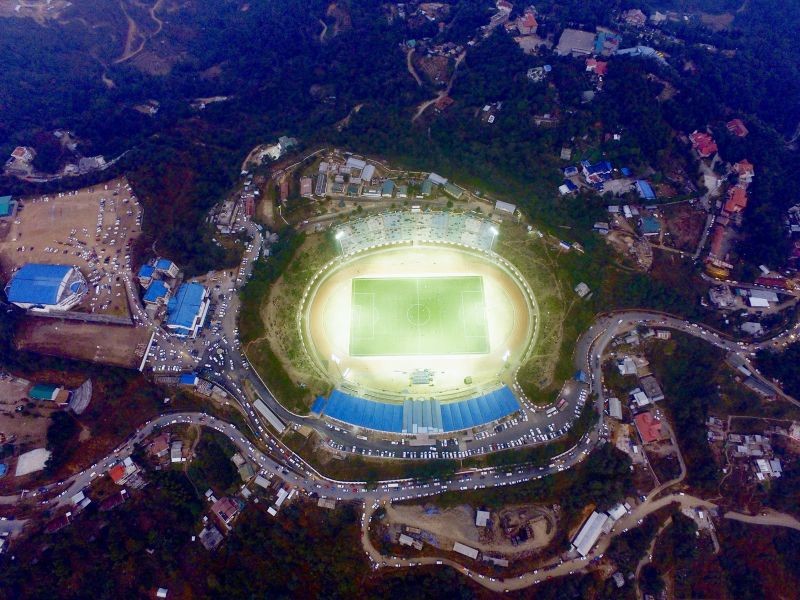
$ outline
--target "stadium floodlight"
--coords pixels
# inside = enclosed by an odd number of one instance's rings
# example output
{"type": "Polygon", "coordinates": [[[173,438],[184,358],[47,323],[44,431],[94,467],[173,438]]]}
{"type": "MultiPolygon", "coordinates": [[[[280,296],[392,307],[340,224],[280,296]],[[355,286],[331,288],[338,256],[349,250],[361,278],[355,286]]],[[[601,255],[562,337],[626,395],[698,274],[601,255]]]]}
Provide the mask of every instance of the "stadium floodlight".
{"type": "Polygon", "coordinates": [[[507,349],[503,355],[502,358],[503,362],[506,362],[509,358],[511,353],[510,350],[507,349]]]}
{"type": "Polygon", "coordinates": [[[339,365],[341,361],[340,361],[339,357],[334,354],[331,354],[331,360],[338,365],[339,365]]]}
{"type": "Polygon", "coordinates": [[[492,239],[490,247],[490,249],[493,249],[493,247],[495,239],[499,232],[497,228],[493,226],[491,226],[489,230],[492,234],[492,239]]]}
{"type": "Polygon", "coordinates": [[[335,235],[335,239],[339,242],[340,250],[341,254],[344,255],[343,245],[342,244],[341,239],[346,236],[346,233],[342,230],[338,230],[335,235]]]}

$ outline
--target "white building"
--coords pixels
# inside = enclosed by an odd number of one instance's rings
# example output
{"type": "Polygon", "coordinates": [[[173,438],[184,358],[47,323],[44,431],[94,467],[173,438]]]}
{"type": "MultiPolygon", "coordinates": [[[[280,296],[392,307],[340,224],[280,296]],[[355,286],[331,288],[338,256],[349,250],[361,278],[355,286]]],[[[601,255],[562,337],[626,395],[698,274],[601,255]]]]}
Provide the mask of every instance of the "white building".
{"type": "Polygon", "coordinates": [[[606,514],[594,511],[584,524],[574,539],[572,543],[573,548],[582,556],[587,556],[598,540],[609,518],[606,514]]]}

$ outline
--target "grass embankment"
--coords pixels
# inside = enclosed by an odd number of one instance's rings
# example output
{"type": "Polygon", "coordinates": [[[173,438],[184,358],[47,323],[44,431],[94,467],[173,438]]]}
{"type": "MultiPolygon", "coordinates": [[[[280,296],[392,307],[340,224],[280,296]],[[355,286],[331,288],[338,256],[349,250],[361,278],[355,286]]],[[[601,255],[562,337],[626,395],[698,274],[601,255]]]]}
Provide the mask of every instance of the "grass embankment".
{"type": "Polygon", "coordinates": [[[256,262],[251,278],[241,292],[241,308],[239,319],[242,340],[247,357],[269,386],[274,395],[290,410],[303,414],[307,412],[309,399],[320,386],[310,373],[295,324],[298,301],[311,274],[332,256],[332,250],[326,250],[327,244],[324,238],[312,250],[300,250],[307,246],[305,235],[286,228],[281,234],[280,240],[271,247],[271,255],[256,262]],[[295,379],[302,379],[305,385],[299,384],[295,379]],[[281,285],[280,290],[276,292],[274,285],[281,285]]]}
{"type": "Polygon", "coordinates": [[[329,452],[316,446],[314,438],[305,438],[297,432],[290,432],[281,439],[284,443],[326,477],[346,481],[364,481],[371,485],[380,480],[410,478],[425,480],[450,477],[462,466],[459,461],[438,460],[415,461],[378,459],[349,454],[344,460],[332,458],[329,452]]]}

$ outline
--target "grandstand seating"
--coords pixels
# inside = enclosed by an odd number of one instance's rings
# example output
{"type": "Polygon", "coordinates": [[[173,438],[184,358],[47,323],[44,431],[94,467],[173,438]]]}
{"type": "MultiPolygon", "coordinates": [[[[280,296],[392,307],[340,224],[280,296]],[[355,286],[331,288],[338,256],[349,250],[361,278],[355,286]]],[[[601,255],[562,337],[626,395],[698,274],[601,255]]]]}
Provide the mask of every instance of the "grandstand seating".
{"type": "Polygon", "coordinates": [[[439,433],[457,431],[482,426],[510,415],[519,410],[520,406],[516,398],[507,386],[503,387],[471,399],[453,402],[442,403],[437,399],[414,400],[406,399],[402,404],[381,402],[358,397],[339,390],[334,390],[326,401],[322,398],[316,399],[312,412],[323,414],[333,419],[358,427],[391,433],[404,434],[439,433]]]}
{"type": "Polygon", "coordinates": [[[494,227],[490,221],[474,215],[444,212],[434,212],[414,213],[406,211],[399,211],[372,215],[362,219],[352,221],[337,228],[337,238],[340,242],[343,254],[351,254],[373,247],[393,243],[413,241],[447,243],[458,244],[485,251],[490,251],[495,234],[494,227]]]}

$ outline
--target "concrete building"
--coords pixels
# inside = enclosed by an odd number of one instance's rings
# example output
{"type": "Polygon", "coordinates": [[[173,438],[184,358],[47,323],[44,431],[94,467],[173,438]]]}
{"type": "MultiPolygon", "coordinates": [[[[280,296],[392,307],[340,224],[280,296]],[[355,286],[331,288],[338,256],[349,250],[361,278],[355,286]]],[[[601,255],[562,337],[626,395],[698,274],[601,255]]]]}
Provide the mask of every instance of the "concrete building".
{"type": "Polygon", "coordinates": [[[568,55],[579,56],[583,56],[590,55],[594,49],[595,33],[568,28],[562,33],[555,51],[557,55],[564,56],[568,55]]]}
{"type": "Polygon", "coordinates": [[[154,266],[156,271],[163,273],[172,278],[178,277],[179,270],[175,263],[165,258],[161,258],[156,261],[154,266]]]}
{"type": "Polygon", "coordinates": [[[463,555],[473,559],[477,559],[478,555],[478,550],[465,545],[459,542],[454,543],[453,551],[457,552],[463,555]]]}

